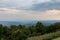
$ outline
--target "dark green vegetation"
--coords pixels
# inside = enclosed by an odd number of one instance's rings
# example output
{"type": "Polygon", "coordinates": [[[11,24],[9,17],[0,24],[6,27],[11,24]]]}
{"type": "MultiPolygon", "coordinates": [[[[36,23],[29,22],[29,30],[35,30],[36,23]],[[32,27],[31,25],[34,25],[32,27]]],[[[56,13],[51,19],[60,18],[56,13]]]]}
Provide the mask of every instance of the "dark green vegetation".
{"type": "MultiPolygon", "coordinates": [[[[31,25],[33,26],[30,26],[26,27],[25,25],[21,25],[15,26],[17,25],[11,25],[10,27],[6,26],[2,26],[4,25],[0,24],[0,40],[25,40],[30,37],[39,36],[41,36],[45,34],[51,33],[58,31],[59,31],[58,34],[57,32],[58,35],[55,36],[55,34],[52,38],[48,38],[48,37],[45,39],[42,40],[50,40],[54,38],[60,37],[60,33],[59,32],[60,32],[60,23],[55,23],[51,25],[47,26],[43,25],[41,22],[37,22],[35,26],[31,25]]],[[[54,34],[50,34],[52,35],[54,34]]]]}

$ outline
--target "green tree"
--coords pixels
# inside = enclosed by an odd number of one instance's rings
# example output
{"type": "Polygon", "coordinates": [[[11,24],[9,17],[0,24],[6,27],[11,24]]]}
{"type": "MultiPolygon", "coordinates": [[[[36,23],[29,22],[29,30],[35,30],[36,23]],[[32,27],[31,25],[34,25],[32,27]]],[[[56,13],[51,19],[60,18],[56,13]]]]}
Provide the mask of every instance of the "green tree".
{"type": "Polygon", "coordinates": [[[0,24],[0,39],[2,39],[2,34],[3,36],[2,32],[3,34],[3,26],[4,25],[0,24]]]}
{"type": "Polygon", "coordinates": [[[44,25],[40,22],[37,22],[36,27],[35,25],[37,32],[38,33],[44,34],[45,30],[45,29],[44,25]]]}

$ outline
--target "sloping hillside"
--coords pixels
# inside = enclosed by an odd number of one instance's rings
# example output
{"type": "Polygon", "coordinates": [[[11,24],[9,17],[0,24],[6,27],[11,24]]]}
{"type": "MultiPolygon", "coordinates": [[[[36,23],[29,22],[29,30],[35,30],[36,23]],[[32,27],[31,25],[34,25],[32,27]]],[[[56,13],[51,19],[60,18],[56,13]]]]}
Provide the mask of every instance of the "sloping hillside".
{"type": "Polygon", "coordinates": [[[53,40],[51,39],[57,40],[54,38],[60,39],[60,38],[56,38],[59,37],[60,37],[60,31],[57,31],[57,32],[46,34],[41,36],[31,37],[26,40],[53,40]]]}
{"type": "Polygon", "coordinates": [[[60,40],[60,37],[59,37],[55,39],[52,40],[60,40]]]}

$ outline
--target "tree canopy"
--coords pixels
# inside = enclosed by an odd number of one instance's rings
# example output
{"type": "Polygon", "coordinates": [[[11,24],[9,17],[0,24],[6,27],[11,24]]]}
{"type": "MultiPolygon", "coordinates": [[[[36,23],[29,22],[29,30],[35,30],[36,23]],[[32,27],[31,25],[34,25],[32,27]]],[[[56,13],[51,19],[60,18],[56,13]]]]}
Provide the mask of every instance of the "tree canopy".
{"type": "Polygon", "coordinates": [[[37,22],[34,27],[34,25],[33,25],[26,27],[25,25],[21,25],[21,24],[17,26],[15,25],[11,25],[10,27],[8,26],[2,26],[4,25],[0,24],[0,40],[25,40],[29,37],[33,36],[37,36],[42,35],[46,33],[54,32],[58,30],[60,30],[60,23],[58,22],[48,26],[43,25],[41,22],[37,22]]]}

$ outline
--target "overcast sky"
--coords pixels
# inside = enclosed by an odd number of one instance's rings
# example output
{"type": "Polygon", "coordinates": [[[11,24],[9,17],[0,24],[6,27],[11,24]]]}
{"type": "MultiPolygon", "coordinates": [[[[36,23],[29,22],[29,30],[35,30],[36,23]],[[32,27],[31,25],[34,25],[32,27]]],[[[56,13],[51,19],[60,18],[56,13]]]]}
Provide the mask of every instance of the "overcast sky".
{"type": "Polygon", "coordinates": [[[60,20],[60,0],[0,0],[0,21],[17,21],[24,20],[22,21],[27,20],[60,20]]]}

